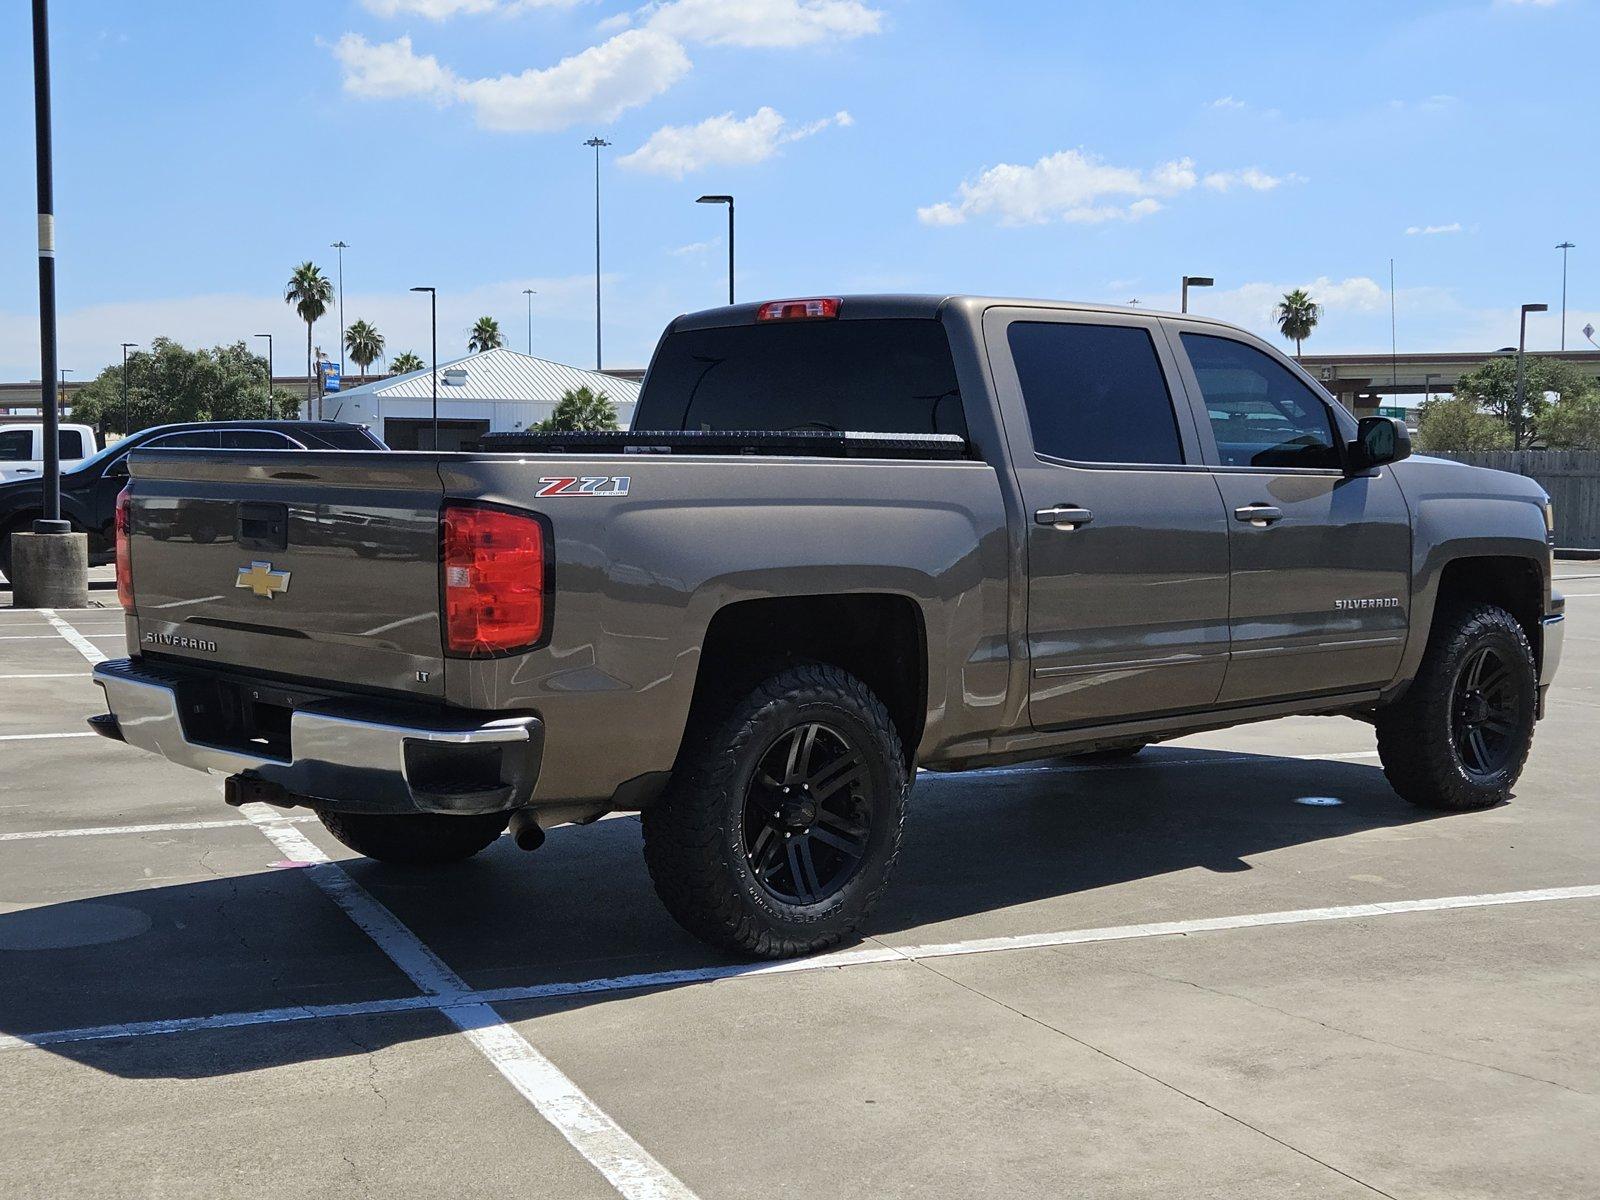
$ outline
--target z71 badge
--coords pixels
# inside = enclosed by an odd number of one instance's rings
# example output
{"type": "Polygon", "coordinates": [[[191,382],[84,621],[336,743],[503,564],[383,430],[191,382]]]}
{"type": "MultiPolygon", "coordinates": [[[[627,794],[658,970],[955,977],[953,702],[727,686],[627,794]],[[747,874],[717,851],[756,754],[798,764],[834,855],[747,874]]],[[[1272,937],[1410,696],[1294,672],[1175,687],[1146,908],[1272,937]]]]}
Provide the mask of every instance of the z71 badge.
{"type": "Polygon", "coordinates": [[[623,496],[629,493],[630,477],[626,476],[608,477],[543,477],[539,479],[540,487],[535,494],[540,497],[559,496],[623,496]]]}

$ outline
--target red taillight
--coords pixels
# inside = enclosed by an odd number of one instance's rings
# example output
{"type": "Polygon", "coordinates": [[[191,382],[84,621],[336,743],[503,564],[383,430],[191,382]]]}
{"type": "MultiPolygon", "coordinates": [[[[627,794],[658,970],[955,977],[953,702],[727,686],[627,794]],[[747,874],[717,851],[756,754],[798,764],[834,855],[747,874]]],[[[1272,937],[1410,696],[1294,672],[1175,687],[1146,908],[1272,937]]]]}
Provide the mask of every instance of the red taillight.
{"type": "Polygon", "coordinates": [[[115,567],[118,599],[124,609],[130,611],[134,608],[134,598],[131,574],[131,552],[130,547],[131,517],[129,492],[126,487],[118,495],[115,508],[115,567]]]}
{"type": "Polygon", "coordinates": [[[774,301],[762,304],[757,310],[756,317],[757,322],[823,319],[837,318],[841,301],[837,298],[812,298],[774,301]]]}
{"type": "Polygon", "coordinates": [[[456,655],[485,656],[530,648],[544,641],[548,616],[545,526],[536,516],[487,507],[450,505],[443,511],[442,583],[447,651],[456,655]]]}

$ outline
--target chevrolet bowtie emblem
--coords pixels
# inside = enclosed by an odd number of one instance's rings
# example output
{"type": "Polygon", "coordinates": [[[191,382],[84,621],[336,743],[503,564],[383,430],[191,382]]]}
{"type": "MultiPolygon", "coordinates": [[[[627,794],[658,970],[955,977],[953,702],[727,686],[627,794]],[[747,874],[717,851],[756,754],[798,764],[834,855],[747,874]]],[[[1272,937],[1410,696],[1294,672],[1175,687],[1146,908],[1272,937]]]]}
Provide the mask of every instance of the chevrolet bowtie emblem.
{"type": "Polygon", "coordinates": [[[248,566],[239,568],[236,581],[236,587],[250,589],[257,597],[271,599],[276,593],[287,591],[290,581],[290,572],[282,570],[275,570],[270,562],[255,561],[248,566]]]}

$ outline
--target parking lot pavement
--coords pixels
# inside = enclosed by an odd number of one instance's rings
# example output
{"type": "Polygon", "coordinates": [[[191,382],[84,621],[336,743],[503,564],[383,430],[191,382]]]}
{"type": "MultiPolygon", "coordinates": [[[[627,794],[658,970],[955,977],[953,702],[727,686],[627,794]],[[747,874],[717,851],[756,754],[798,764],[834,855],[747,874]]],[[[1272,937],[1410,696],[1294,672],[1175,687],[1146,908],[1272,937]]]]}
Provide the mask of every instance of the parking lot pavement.
{"type": "Polygon", "coordinates": [[[82,715],[99,707],[84,652],[119,654],[120,614],[100,608],[47,616],[0,608],[0,752],[0,1196],[538,1194],[556,1196],[1284,1196],[1583,1196],[1600,1193],[1592,1147],[1600,1119],[1600,1033],[1593,1019],[1600,953],[1589,931],[1600,902],[1600,793],[1591,753],[1600,701],[1600,569],[1561,563],[1570,626],[1560,681],[1514,802],[1491,812],[1438,817],[1400,803],[1378,772],[1369,728],[1347,719],[1297,718],[1180,740],[1119,766],[1040,765],[918,779],[902,865],[866,939],[823,958],[756,968],[719,958],[673,926],[648,889],[634,818],[557,830],[535,856],[502,842],[468,864],[412,873],[353,858],[302,813],[241,813],[221,805],[217,782],[82,733],[82,715]]]}

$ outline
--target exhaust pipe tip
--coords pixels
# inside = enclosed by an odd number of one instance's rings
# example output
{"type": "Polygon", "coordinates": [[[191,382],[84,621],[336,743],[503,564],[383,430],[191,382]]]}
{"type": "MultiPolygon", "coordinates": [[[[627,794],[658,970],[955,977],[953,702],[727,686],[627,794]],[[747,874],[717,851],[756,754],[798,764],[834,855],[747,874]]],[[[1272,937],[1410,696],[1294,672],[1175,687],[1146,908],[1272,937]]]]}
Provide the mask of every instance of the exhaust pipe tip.
{"type": "Polygon", "coordinates": [[[528,808],[519,808],[512,813],[508,826],[508,830],[515,843],[520,849],[531,852],[540,848],[546,840],[545,831],[541,827],[533,810],[528,808]]]}

